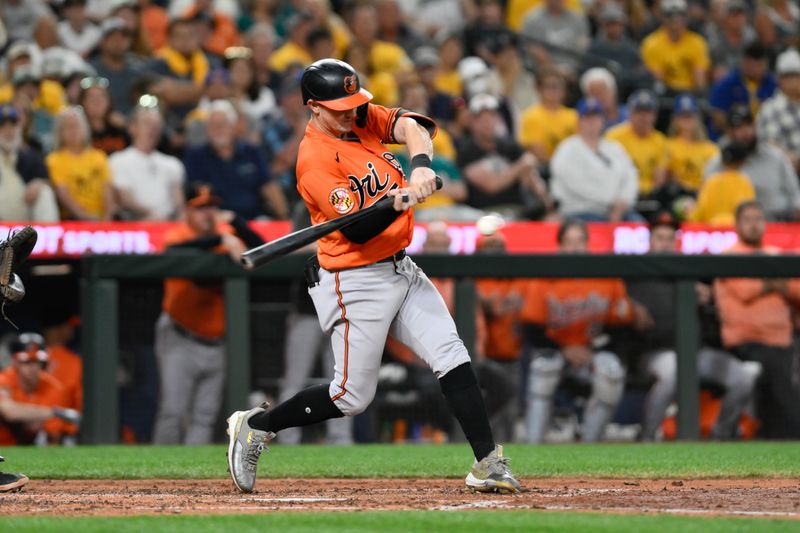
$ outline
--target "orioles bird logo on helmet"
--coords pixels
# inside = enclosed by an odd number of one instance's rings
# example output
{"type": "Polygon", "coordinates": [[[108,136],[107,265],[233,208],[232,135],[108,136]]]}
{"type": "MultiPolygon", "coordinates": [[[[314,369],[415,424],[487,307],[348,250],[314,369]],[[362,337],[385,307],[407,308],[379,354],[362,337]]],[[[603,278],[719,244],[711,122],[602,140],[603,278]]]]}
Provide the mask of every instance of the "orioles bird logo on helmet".
{"type": "Polygon", "coordinates": [[[354,94],[358,89],[357,77],[354,73],[353,75],[345,76],[343,80],[345,92],[348,94],[354,94]]]}

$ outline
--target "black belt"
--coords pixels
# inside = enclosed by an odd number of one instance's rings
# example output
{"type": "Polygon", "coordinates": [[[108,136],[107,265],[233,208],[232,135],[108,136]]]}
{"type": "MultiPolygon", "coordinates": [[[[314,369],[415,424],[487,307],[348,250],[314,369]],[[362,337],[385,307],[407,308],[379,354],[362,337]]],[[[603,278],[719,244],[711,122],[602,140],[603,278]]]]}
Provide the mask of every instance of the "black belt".
{"type": "Polygon", "coordinates": [[[406,253],[405,249],[401,249],[401,250],[392,255],[377,261],[377,263],[395,263],[400,261],[406,257],[406,253]]]}
{"type": "Polygon", "coordinates": [[[221,346],[225,341],[224,337],[216,339],[202,337],[181,326],[172,319],[172,326],[177,333],[186,338],[193,341],[206,346],[213,347],[221,346]]]}

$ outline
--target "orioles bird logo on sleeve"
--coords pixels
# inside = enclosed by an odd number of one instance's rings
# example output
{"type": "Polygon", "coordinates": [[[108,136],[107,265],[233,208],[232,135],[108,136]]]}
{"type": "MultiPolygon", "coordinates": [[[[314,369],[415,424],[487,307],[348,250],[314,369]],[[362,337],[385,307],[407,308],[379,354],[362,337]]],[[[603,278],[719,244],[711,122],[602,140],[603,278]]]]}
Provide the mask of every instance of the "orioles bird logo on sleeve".
{"type": "Polygon", "coordinates": [[[347,94],[354,94],[358,89],[357,77],[355,74],[348,76],[344,76],[344,89],[347,94]]]}

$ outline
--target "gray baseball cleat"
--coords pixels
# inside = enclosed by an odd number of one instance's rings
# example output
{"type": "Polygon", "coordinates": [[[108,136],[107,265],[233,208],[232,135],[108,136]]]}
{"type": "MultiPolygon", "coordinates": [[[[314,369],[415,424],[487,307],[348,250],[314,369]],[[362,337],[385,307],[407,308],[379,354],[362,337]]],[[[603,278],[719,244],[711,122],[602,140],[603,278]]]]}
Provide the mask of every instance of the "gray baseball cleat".
{"type": "Polygon", "coordinates": [[[509,459],[503,455],[503,447],[500,445],[496,445],[495,449],[486,457],[479,461],[474,463],[470,472],[466,478],[466,486],[474,490],[481,492],[496,492],[510,494],[522,491],[522,487],[512,474],[508,466],[509,459]]]}
{"type": "Polygon", "coordinates": [[[258,460],[263,451],[268,451],[267,444],[276,437],[275,433],[258,430],[251,427],[248,423],[249,418],[256,414],[264,412],[269,405],[265,402],[262,406],[246,411],[236,411],[227,419],[228,425],[227,432],[229,436],[229,446],[227,454],[228,470],[236,487],[243,492],[252,492],[256,478],[258,460]]]}

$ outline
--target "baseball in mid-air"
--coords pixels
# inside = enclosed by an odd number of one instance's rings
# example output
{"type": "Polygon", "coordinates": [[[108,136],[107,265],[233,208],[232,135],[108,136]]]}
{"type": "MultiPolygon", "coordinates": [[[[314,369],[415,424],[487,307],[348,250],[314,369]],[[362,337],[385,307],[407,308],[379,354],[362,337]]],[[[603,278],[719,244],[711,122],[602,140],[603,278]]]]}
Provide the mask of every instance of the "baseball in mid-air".
{"type": "Polygon", "coordinates": [[[479,218],[476,223],[476,227],[481,235],[494,235],[505,223],[504,219],[499,214],[492,213],[479,218]]]}

